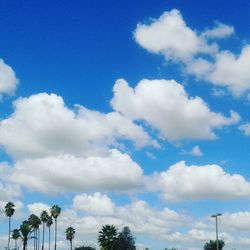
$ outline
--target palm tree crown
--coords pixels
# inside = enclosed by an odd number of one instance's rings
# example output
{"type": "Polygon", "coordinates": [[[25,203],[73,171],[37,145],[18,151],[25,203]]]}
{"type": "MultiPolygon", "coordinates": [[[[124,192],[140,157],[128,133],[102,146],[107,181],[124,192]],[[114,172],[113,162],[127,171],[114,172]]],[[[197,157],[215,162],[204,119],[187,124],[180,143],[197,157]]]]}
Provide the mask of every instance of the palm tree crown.
{"type": "Polygon", "coordinates": [[[100,231],[99,232],[98,241],[102,249],[107,250],[113,250],[116,248],[118,239],[117,238],[117,228],[113,225],[104,225],[106,226],[102,226],[102,230],[100,231]]]}
{"type": "Polygon", "coordinates": [[[51,215],[54,219],[58,219],[56,218],[60,215],[61,211],[61,208],[57,205],[53,205],[50,210],[51,214],[51,215]]]}
{"type": "Polygon", "coordinates": [[[8,202],[5,206],[5,213],[8,218],[9,216],[9,225],[8,240],[8,250],[10,249],[10,239],[11,223],[11,217],[14,213],[15,211],[14,206],[15,208],[15,204],[12,202],[8,202]]]}
{"type": "Polygon", "coordinates": [[[75,231],[76,230],[72,227],[68,227],[65,232],[66,236],[66,239],[70,241],[70,249],[72,250],[72,241],[74,237],[75,231]]]}

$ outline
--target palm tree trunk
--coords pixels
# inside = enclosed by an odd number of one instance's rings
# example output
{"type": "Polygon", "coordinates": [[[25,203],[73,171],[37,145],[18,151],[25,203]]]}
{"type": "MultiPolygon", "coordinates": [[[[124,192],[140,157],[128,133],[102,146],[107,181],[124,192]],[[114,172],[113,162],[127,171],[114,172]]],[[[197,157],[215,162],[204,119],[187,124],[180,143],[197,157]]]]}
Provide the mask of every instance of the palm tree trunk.
{"type": "Polygon", "coordinates": [[[72,240],[70,240],[70,249],[72,250],[72,240]]]}
{"type": "Polygon", "coordinates": [[[55,243],[54,250],[56,250],[56,246],[57,236],[57,220],[55,217],[55,243]]]}
{"type": "Polygon", "coordinates": [[[43,221],[43,229],[42,238],[43,236],[42,241],[42,250],[44,250],[44,240],[45,228],[45,224],[43,221]]]}
{"type": "Polygon", "coordinates": [[[15,250],[17,250],[17,239],[15,239],[15,250]]]}
{"type": "Polygon", "coordinates": [[[23,243],[23,250],[26,250],[27,243],[28,242],[24,240],[23,243]]]}
{"type": "Polygon", "coordinates": [[[51,238],[50,227],[49,225],[49,249],[50,250],[50,243],[51,239],[50,238],[51,238]]]}
{"type": "Polygon", "coordinates": [[[34,228],[34,250],[36,250],[36,233],[35,235],[36,230],[34,228]]]}
{"type": "Polygon", "coordinates": [[[11,224],[11,216],[9,216],[9,228],[8,241],[8,250],[10,250],[10,232],[11,228],[10,230],[11,224]]]}
{"type": "Polygon", "coordinates": [[[39,226],[37,232],[38,230],[38,250],[39,250],[40,246],[40,231],[39,226]]]}

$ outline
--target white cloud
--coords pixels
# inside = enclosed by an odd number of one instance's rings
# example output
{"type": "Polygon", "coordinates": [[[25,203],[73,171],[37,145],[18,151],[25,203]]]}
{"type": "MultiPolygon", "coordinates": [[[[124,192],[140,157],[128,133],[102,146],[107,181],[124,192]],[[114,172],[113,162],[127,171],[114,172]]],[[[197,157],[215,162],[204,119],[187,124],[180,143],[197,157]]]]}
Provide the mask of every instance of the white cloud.
{"type": "Polygon", "coordinates": [[[40,216],[41,212],[43,211],[47,211],[49,214],[50,210],[50,206],[48,206],[48,205],[44,203],[39,202],[37,203],[28,204],[27,206],[29,214],[34,214],[38,216],[40,216]]]}
{"type": "Polygon", "coordinates": [[[17,87],[18,81],[18,80],[16,77],[14,70],[1,59],[0,60],[0,97],[5,94],[10,95],[14,94],[15,91],[17,87]]]}
{"type": "Polygon", "coordinates": [[[249,70],[250,66],[250,46],[249,44],[244,47],[239,55],[234,54],[232,51],[226,51],[221,49],[217,43],[211,43],[212,39],[226,38],[234,33],[234,28],[231,26],[217,22],[215,27],[202,32],[198,32],[188,27],[179,11],[174,8],[172,11],[163,13],[159,18],[154,20],[149,24],[138,24],[134,35],[137,43],[151,53],[160,54],[164,55],[166,60],[174,59],[182,63],[187,73],[196,76],[198,79],[205,80],[215,85],[222,86],[228,88],[233,95],[237,97],[242,95],[250,90],[250,74],[249,70]]]}
{"type": "Polygon", "coordinates": [[[231,175],[227,173],[218,165],[214,165],[194,166],[196,165],[187,166],[184,161],[174,164],[167,170],[163,172],[157,173],[148,180],[149,189],[152,189],[150,182],[154,183],[153,189],[161,192],[163,198],[169,201],[193,200],[216,199],[233,199],[246,197],[250,197],[250,183],[242,176],[238,174],[231,175]]]}
{"type": "Polygon", "coordinates": [[[234,32],[234,28],[235,27],[231,26],[218,22],[216,22],[215,25],[215,27],[211,29],[208,29],[200,35],[208,39],[218,39],[225,38],[233,34],[234,32]]]}
{"type": "Polygon", "coordinates": [[[196,145],[196,147],[195,145],[191,151],[191,154],[194,156],[202,156],[203,154],[199,146],[196,145]]]}
{"type": "Polygon", "coordinates": [[[250,45],[246,45],[242,50],[241,53],[238,57],[232,53],[228,51],[224,51],[216,55],[215,63],[213,65],[212,70],[208,71],[205,78],[215,84],[228,87],[231,92],[236,96],[242,95],[245,92],[250,89],[250,74],[249,70],[250,66],[250,45]]]}
{"type": "Polygon", "coordinates": [[[173,141],[173,140],[192,139],[212,139],[216,137],[214,129],[233,124],[238,122],[240,118],[238,114],[232,111],[231,112],[231,117],[227,118],[219,113],[212,112],[204,101],[198,97],[189,97],[181,84],[179,84],[173,80],[141,80],[133,90],[125,80],[121,79],[116,81],[113,89],[114,93],[114,97],[111,101],[112,106],[116,111],[120,112],[125,116],[133,120],[143,120],[160,131],[160,135],[164,138],[173,141]]]}
{"type": "Polygon", "coordinates": [[[37,191],[47,193],[54,193],[70,191],[103,190],[131,190],[137,188],[142,185],[143,175],[142,169],[126,154],[123,154],[115,149],[102,156],[93,156],[85,158],[72,155],[65,155],[51,156],[42,158],[30,159],[25,159],[17,161],[13,170],[12,177],[13,181],[28,188],[33,191],[37,191]]]}
{"type": "Polygon", "coordinates": [[[183,61],[187,61],[191,59],[195,54],[200,53],[211,53],[216,50],[216,46],[209,46],[203,38],[198,35],[195,31],[188,27],[182,17],[181,13],[178,10],[174,9],[169,12],[165,12],[157,19],[153,19],[150,24],[138,24],[136,29],[134,35],[136,42],[144,48],[153,53],[160,54],[164,55],[166,59],[174,59],[183,61]]]}
{"type": "Polygon", "coordinates": [[[0,122],[0,143],[9,154],[15,158],[26,158],[41,157],[58,154],[73,154],[85,156],[99,154],[113,144],[118,144],[118,141],[125,139],[135,141],[136,146],[140,147],[148,145],[152,145],[157,146],[157,142],[153,141],[147,134],[142,127],[135,124],[128,119],[115,112],[105,114],[95,111],[89,110],[79,105],[73,110],[66,107],[62,98],[54,94],[49,95],[45,93],[34,95],[28,98],[20,98],[14,102],[14,113],[8,118],[0,122]]]}
{"type": "Polygon", "coordinates": [[[10,177],[9,179],[10,173],[10,168],[7,163],[0,163],[0,190],[1,188],[0,197],[0,201],[3,200],[3,201],[10,200],[20,197],[22,193],[20,187],[16,184],[10,181],[10,177]]]}
{"type": "Polygon", "coordinates": [[[101,215],[105,216],[106,215],[110,215],[114,213],[114,208],[115,206],[111,199],[106,195],[102,195],[101,193],[97,192],[93,194],[95,195],[90,195],[84,194],[76,195],[73,200],[73,206],[75,210],[78,210],[83,211],[89,214],[96,215],[101,215]]]}
{"type": "Polygon", "coordinates": [[[243,132],[246,136],[250,136],[250,123],[247,123],[239,126],[239,130],[243,132]]]}

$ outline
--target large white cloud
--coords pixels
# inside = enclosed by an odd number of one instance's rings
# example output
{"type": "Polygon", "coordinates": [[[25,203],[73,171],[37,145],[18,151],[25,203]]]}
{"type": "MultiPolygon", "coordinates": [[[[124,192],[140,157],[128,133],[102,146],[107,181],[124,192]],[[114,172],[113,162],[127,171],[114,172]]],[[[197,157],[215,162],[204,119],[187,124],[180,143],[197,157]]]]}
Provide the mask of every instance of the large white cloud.
{"type": "Polygon", "coordinates": [[[169,12],[165,12],[157,19],[153,19],[149,25],[145,24],[138,24],[136,29],[134,33],[135,40],[144,48],[153,53],[160,54],[164,55],[166,59],[174,59],[183,61],[187,61],[191,59],[195,54],[200,53],[212,53],[216,48],[216,47],[208,45],[205,40],[201,37],[194,31],[188,27],[182,17],[181,13],[178,10],[174,9],[169,12]]]}
{"type": "Polygon", "coordinates": [[[176,59],[184,64],[187,73],[195,76],[199,79],[205,80],[213,84],[226,87],[231,91],[234,96],[239,96],[249,91],[250,89],[250,74],[248,69],[250,68],[250,44],[245,45],[239,55],[237,55],[232,51],[222,50],[217,43],[218,41],[212,43],[213,40],[227,37],[234,33],[234,27],[217,22],[214,28],[199,32],[196,31],[187,26],[181,14],[178,10],[175,9],[169,12],[165,12],[158,19],[154,19],[150,24],[138,24],[134,34],[136,42],[145,49],[152,53],[164,55],[166,60],[176,59]]]}
{"type": "Polygon", "coordinates": [[[227,118],[221,114],[211,111],[206,103],[200,97],[189,97],[182,85],[173,80],[141,80],[134,89],[130,87],[126,81],[122,79],[116,81],[113,89],[114,93],[114,98],[110,101],[115,110],[120,112],[125,116],[135,120],[144,120],[155,128],[159,130],[162,137],[169,140],[196,139],[212,139],[216,137],[214,129],[239,122],[239,115],[231,110],[231,117],[227,118]]]}
{"type": "Polygon", "coordinates": [[[245,198],[250,197],[250,182],[246,180],[243,176],[236,174],[231,175],[227,173],[218,165],[210,165],[198,166],[194,165],[188,166],[182,161],[171,166],[168,170],[158,173],[151,177],[152,179],[148,181],[149,188],[157,190],[162,193],[162,197],[168,201],[194,200],[213,199],[218,199],[222,200],[229,199],[245,198]]]}
{"type": "Polygon", "coordinates": [[[117,191],[122,190],[132,190],[141,186],[143,181],[143,170],[126,154],[124,154],[115,149],[102,156],[79,157],[72,155],[66,155],[50,156],[42,158],[28,159],[23,159],[16,162],[12,174],[12,180],[19,184],[28,188],[33,191],[37,191],[47,193],[54,193],[72,191],[101,190],[113,190],[117,191]]]}
{"type": "Polygon", "coordinates": [[[93,155],[105,149],[110,145],[117,144],[119,140],[125,139],[135,141],[136,146],[140,147],[147,145],[157,145],[146,133],[141,126],[136,125],[128,119],[115,112],[104,114],[96,111],[92,111],[80,106],[75,107],[75,109],[70,109],[66,107],[62,98],[54,94],[49,95],[44,93],[31,96],[28,98],[20,98],[14,102],[14,112],[9,118],[5,119],[0,122],[0,143],[9,154],[15,158],[27,158],[40,157],[58,154],[93,155]]]}
{"type": "Polygon", "coordinates": [[[15,91],[17,87],[19,81],[18,80],[16,77],[14,70],[1,59],[0,60],[0,97],[5,94],[10,95],[14,94],[15,91]]]}

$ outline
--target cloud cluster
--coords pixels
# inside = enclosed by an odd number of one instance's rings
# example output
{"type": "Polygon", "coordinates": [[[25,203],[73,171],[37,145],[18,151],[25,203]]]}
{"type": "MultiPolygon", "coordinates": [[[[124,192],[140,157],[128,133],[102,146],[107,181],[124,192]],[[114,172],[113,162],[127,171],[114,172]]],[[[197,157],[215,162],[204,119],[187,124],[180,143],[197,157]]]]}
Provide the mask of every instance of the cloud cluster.
{"type": "Polygon", "coordinates": [[[117,111],[121,113],[125,116],[133,120],[142,120],[149,124],[160,132],[160,136],[170,141],[188,139],[212,139],[216,137],[214,130],[226,126],[237,123],[241,117],[235,112],[231,110],[231,117],[226,117],[222,114],[211,111],[207,104],[200,97],[189,97],[182,85],[173,80],[149,80],[145,79],[140,81],[134,89],[130,87],[126,81],[122,79],[116,81],[113,89],[114,93],[114,97],[111,101],[112,107],[117,111]]]}
{"type": "Polygon", "coordinates": [[[125,139],[134,141],[138,147],[149,145],[156,145],[157,143],[153,141],[141,127],[135,124],[128,119],[114,112],[104,114],[97,111],[92,111],[81,106],[78,106],[73,109],[66,108],[62,97],[52,94],[41,93],[33,95],[27,98],[19,98],[14,103],[14,112],[9,118],[5,119],[0,122],[0,143],[9,154],[15,158],[30,158],[41,157],[50,155],[65,154],[71,154],[84,156],[94,154],[104,148],[108,148],[110,145],[117,144],[119,140],[125,139]]]}
{"type": "Polygon", "coordinates": [[[231,175],[227,173],[218,165],[211,165],[197,166],[195,165],[187,166],[183,160],[171,166],[165,171],[159,173],[155,173],[151,180],[148,180],[149,189],[157,190],[161,192],[162,196],[165,200],[174,202],[179,201],[186,200],[221,199],[219,200],[229,199],[233,199],[250,197],[250,183],[242,176],[237,174],[231,175]]]}
{"type": "Polygon", "coordinates": [[[250,74],[249,70],[250,64],[250,44],[245,45],[239,55],[235,54],[231,51],[221,50],[218,44],[218,39],[226,38],[234,33],[234,28],[231,26],[217,22],[214,28],[205,30],[200,32],[196,31],[188,26],[181,15],[180,11],[174,9],[168,12],[164,12],[158,19],[154,19],[148,24],[138,24],[134,34],[135,39],[138,44],[150,52],[163,55],[166,60],[173,60],[182,63],[186,68],[186,73],[193,75],[199,79],[205,80],[219,86],[223,86],[228,88],[234,96],[238,96],[242,95],[250,90],[250,74]]]}

